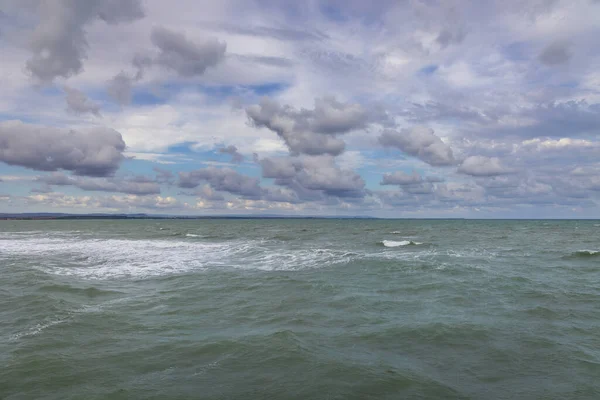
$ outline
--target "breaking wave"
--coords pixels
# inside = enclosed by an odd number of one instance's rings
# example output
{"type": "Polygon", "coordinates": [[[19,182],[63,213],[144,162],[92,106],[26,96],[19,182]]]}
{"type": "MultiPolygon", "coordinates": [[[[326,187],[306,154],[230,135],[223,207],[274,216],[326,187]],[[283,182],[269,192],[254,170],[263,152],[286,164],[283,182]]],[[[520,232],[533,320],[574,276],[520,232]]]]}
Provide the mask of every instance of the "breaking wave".
{"type": "Polygon", "coordinates": [[[575,258],[585,258],[596,257],[600,257],[600,251],[592,250],[581,250],[573,252],[572,253],[562,258],[572,259],[575,258]]]}
{"type": "Polygon", "coordinates": [[[396,247],[414,245],[420,245],[423,243],[408,240],[398,241],[387,240],[383,240],[381,243],[386,247],[396,247]]]}
{"type": "Polygon", "coordinates": [[[36,265],[36,269],[53,274],[91,279],[113,279],[117,278],[144,279],[158,276],[185,273],[220,268],[251,269],[266,271],[298,270],[308,268],[315,268],[349,262],[359,254],[346,251],[325,248],[307,249],[283,249],[277,244],[262,240],[240,240],[212,243],[199,241],[165,240],[95,239],[69,240],[39,237],[6,241],[0,250],[0,257],[26,257],[36,265]]]}

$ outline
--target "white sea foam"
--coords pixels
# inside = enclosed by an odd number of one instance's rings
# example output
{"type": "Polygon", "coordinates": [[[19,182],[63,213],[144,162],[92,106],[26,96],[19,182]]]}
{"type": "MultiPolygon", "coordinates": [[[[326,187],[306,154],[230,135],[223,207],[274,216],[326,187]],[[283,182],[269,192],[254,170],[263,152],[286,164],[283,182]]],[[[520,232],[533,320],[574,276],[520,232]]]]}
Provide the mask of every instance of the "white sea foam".
{"type": "Polygon", "coordinates": [[[18,340],[25,337],[35,336],[39,334],[46,329],[55,325],[62,324],[68,320],[68,317],[63,319],[56,319],[47,321],[43,323],[36,324],[36,325],[24,331],[15,334],[10,337],[11,340],[18,340]]]}
{"type": "Polygon", "coordinates": [[[47,273],[90,279],[121,279],[125,278],[142,279],[158,276],[222,268],[257,269],[267,271],[314,268],[347,262],[357,255],[345,251],[328,249],[282,249],[280,245],[261,240],[240,240],[217,243],[183,240],[153,240],[101,239],[57,238],[39,237],[35,238],[17,238],[5,241],[0,248],[0,258],[17,256],[26,258],[38,264],[37,268],[47,273]]]}
{"type": "Polygon", "coordinates": [[[381,243],[386,247],[396,247],[412,245],[421,245],[422,243],[410,241],[410,240],[395,241],[387,240],[383,240],[381,243]]]}
{"type": "Polygon", "coordinates": [[[200,235],[196,234],[188,233],[184,236],[189,237],[200,237],[200,235]]]}

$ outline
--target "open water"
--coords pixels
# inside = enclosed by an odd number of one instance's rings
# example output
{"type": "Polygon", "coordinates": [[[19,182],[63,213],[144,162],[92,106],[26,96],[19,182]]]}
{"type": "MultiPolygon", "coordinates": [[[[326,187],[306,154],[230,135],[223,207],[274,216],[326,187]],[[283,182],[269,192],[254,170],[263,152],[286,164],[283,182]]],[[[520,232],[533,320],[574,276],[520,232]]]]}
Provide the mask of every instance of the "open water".
{"type": "Polygon", "coordinates": [[[0,221],[0,399],[520,399],[600,399],[600,221],[340,220],[282,220],[146,220],[0,221]]]}

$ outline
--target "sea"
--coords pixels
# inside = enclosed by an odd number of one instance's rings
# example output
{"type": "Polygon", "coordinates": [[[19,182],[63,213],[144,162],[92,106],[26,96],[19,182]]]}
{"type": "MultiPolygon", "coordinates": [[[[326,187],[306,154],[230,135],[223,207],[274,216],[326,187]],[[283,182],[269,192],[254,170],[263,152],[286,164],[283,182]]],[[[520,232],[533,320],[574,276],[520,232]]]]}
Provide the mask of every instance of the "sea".
{"type": "Polygon", "coordinates": [[[600,399],[600,221],[301,219],[220,219],[160,220],[78,220],[0,221],[0,399],[511,399],[600,399]]]}

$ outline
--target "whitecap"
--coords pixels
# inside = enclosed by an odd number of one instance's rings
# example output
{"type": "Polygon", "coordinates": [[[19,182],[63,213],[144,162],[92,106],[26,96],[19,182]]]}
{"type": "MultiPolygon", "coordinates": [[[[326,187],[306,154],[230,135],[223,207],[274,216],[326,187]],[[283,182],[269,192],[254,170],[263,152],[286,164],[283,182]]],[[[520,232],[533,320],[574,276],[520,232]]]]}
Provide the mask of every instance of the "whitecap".
{"type": "Polygon", "coordinates": [[[184,236],[189,237],[200,237],[200,235],[196,234],[188,233],[184,236]]]}
{"type": "Polygon", "coordinates": [[[387,240],[383,240],[381,243],[386,247],[396,247],[412,245],[418,245],[422,244],[422,243],[410,241],[410,240],[395,241],[387,240]]]}

